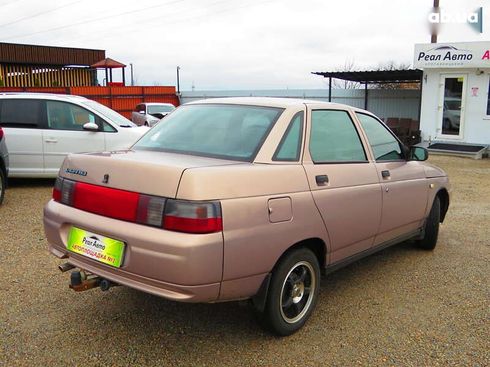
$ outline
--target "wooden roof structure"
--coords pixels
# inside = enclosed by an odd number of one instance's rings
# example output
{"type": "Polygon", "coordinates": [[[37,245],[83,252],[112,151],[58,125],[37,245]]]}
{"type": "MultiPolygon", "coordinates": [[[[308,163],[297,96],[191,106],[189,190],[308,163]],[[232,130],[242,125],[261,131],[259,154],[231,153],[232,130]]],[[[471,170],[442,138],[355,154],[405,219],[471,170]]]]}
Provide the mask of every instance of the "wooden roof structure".
{"type": "Polygon", "coordinates": [[[34,65],[53,66],[81,66],[88,67],[100,60],[105,59],[105,50],[73,48],[32,45],[23,44],[3,43],[0,42],[0,64],[34,65]]]}

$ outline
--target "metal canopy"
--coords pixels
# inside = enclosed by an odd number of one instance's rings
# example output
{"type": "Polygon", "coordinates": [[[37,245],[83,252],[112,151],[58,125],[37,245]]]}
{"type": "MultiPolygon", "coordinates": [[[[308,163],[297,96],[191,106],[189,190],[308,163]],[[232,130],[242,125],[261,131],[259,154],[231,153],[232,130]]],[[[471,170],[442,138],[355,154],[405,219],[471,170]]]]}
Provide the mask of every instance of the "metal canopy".
{"type": "Polygon", "coordinates": [[[421,80],[423,73],[421,69],[404,69],[400,70],[393,70],[371,71],[348,71],[326,72],[312,72],[312,74],[319,75],[328,78],[333,78],[365,83],[395,83],[418,82],[421,80]]]}
{"type": "MultiPolygon", "coordinates": [[[[364,109],[368,109],[368,84],[393,83],[406,83],[421,82],[423,71],[419,69],[401,69],[399,70],[361,71],[348,71],[326,72],[312,72],[312,74],[319,75],[329,79],[329,102],[331,102],[332,92],[332,78],[345,80],[362,83],[364,84],[364,109]]],[[[422,83],[420,83],[420,96],[422,91],[422,83]]],[[[420,104],[419,106],[419,121],[420,119],[420,104]]]]}

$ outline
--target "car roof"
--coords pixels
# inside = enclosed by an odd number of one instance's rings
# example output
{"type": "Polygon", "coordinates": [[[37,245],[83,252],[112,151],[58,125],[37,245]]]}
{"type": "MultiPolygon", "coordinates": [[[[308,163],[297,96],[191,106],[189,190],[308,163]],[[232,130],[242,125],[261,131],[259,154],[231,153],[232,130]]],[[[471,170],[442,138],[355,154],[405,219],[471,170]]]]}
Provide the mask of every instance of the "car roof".
{"type": "Polygon", "coordinates": [[[20,92],[0,92],[0,98],[12,98],[12,97],[20,99],[39,99],[52,100],[71,101],[75,101],[79,102],[83,101],[87,101],[88,99],[84,97],[76,95],[59,94],[49,93],[42,93],[20,92]]]}
{"type": "Polygon", "coordinates": [[[150,105],[164,105],[175,106],[171,103],[157,102],[144,102],[146,103],[141,103],[139,104],[150,105]]]}
{"type": "Polygon", "coordinates": [[[321,105],[328,109],[334,109],[338,108],[343,109],[350,109],[355,111],[370,112],[358,108],[343,104],[328,102],[317,100],[312,100],[296,98],[259,97],[227,97],[225,98],[211,98],[203,100],[194,101],[186,103],[185,105],[204,104],[226,104],[249,105],[271,107],[287,108],[292,107],[303,107],[306,105],[321,105]]]}

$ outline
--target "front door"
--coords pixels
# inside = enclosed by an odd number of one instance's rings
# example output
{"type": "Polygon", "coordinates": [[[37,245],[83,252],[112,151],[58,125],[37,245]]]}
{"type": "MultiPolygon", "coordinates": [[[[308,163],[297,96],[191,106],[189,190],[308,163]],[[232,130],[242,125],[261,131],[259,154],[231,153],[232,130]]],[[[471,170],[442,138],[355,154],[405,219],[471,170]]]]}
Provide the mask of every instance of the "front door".
{"type": "Polygon", "coordinates": [[[375,246],[413,232],[420,228],[425,215],[429,188],[426,178],[424,167],[419,162],[406,160],[400,143],[382,123],[372,116],[364,113],[356,112],[358,118],[368,139],[375,161],[383,194],[383,204],[381,221],[376,239],[375,246]]]}
{"type": "Polygon", "coordinates": [[[441,75],[441,79],[439,95],[440,96],[438,110],[439,108],[439,115],[438,119],[439,123],[438,131],[440,132],[440,136],[447,139],[462,139],[463,137],[465,101],[466,89],[466,75],[462,74],[447,74],[445,75],[441,75]]]}
{"type": "Polygon", "coordinates": [[[94,132],[84,130],[83,125],[88,122],[97,123],[96,116],[90,112],[76,105],[70,103],[58,101],[46,101],[47,123],[47,128],[42,131],[43,135],[44,155],[44,173],[50,175],[55,175],[61,166],[65,157],[70,153],[101,151],[105,150],[105,133],[101,131],[94,132]]]}

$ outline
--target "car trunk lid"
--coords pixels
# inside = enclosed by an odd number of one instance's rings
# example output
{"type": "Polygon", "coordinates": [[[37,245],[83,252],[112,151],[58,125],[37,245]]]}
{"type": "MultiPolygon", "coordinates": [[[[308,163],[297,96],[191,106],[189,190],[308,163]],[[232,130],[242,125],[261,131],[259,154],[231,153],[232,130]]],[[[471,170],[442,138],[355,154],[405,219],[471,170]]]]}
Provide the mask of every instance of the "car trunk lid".
{"type": "Polygon", "coordinates": [[[163,152],[126,150],[122,151],[68,155],[60,170],[60,176],[76,181],[123,190],[170,198],[175,198],[181,177],[184,171],[189,168],[206,167],[239,164],[243,163],[232,161],[163,152]]]}

